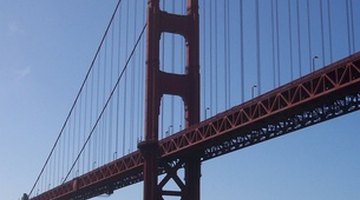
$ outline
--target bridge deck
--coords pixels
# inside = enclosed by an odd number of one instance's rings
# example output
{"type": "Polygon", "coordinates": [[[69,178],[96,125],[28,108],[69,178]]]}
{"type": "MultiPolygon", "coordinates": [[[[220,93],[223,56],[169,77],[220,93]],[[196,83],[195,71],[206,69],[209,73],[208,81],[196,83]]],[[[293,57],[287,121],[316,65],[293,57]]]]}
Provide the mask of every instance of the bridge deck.
{"type": "MultiPolygon", "coordinates": [[[[197,153],[203,161],[291,132],[356,110],[360,109],[360,52],[355,54],[296,80],[242,104],[234,107],[202,122],[197,125],[184,130],[164,139],[159,142],[161,153],[161,163],[170,162],[188,154],[197,153]]],[[[142,181],[143,160],[139,151],[134,152],[96,169],[32,198],[34,200],[63,199],[87,199],[105,193],[111,193],[117,189],[142,181]]],[[[160,167],[159,174],[163,173],[160,167]]]]}

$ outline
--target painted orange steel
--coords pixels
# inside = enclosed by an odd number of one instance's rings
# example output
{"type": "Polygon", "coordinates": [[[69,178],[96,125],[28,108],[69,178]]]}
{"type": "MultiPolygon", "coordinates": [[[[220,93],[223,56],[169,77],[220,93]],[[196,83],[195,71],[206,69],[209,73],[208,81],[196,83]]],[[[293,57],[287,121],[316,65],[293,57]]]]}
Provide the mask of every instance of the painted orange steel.
{"type": "MultiPolygon", "coordinates": [[[[269,92],[199,123],[160,141],[159,140],[160,168],[158,175],[166,172],[165,164],[169,164],[175,160],[196,152],[200,154],[203,161],[282,135],[360,109],[360,52],[355,54],[269,92]]],[[[110,193],[114,190],[143,180],[143,165],[144,161],[139,151],[137,151],[103,166],[30,199],[34,200],[87,199],[105,193],[110,193]]]]}
{"type": "Polygon", "coordinates": [[[179,196],[185,200],[199,200],[200,170],[200,156],[194,156],[186,160],[185,165],[185,185],[181,191],[163,193],[163,187],[158,185],[158,173],[160,154],[159,154],[158,131],[158,122],[160,107],[160,100],[164,94],[176,95],[181,97],[184,103],[185,123],[186,127],[199,123],[200,114],[199,110],[200,104],[200,86],[199,63],[199,43],[198,0],[187,0],[187,15],[182,15],[170,14],[159,9],[159,0],[148,0],[147,15],[147,32],[146,65],[145,125],[145,140],[138,145],[141,153],[144,159],[143,165],[144,193],[144,200],[154,200],[161,199],[163,195],[179,196]],[[186,61],[185,74],[181,75],[160,71],[159,53],[160,49],[160,35],[165,32],[182,35],[186,42],[182,45],[186,46],[186,61]]]}

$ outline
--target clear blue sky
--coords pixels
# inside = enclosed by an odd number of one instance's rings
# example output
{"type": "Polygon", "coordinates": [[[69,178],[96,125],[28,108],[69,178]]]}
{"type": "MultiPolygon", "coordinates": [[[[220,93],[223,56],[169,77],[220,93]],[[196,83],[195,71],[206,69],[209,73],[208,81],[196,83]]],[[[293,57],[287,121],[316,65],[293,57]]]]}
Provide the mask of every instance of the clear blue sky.
{"type": "MultiPolygon", "coordinates": [[[[58,133],[93,56],[116,2],[112,1],[78,0],[51,1],[39,0],[32,1],[18,0],[0,0],[0,166],[0,199],[9,200],[19,199],[23,193],[29,191],[58,133]]],[[[202,163],[201,194],[202,198],[207,200],[228,199],[282,200],[289,199],[323,199],[334,200],[339,199],[356,200],[360,199],[360,155],[360,136],[357,124],[360,118],[360,113],[356,112],[279,138],[202,163]]],[[[109,199],[141,199],[142,183],[117,191],[109,199]]],[[[356,48],[360,49],[358,38],[356,48]]],[[[359,0],[354,0],[358,4],[359,0]]]]}

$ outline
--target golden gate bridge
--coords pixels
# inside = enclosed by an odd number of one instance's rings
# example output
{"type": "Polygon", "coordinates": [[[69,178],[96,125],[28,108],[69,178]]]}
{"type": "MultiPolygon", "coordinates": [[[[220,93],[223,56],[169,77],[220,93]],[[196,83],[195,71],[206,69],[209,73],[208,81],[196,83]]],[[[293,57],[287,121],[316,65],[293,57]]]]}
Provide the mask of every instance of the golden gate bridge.
{"type": "Polygon", "coordinates": [[[144,199],[151,200],[172,197],[195,200],[200,198],[201,162],[262,142],[356,111],[360,108],[360,60],[358,34],[359,21],[355,12],[356,6],[360,6],[358,1],[300,0],[240,1],[199,1],[119,0],[97,50],[56,140],[30,192],[24,195],[22,199],[87,199],[104,194],[111,194],[117,190],[144,180],[144,199]],[[178,189],[170,190],[166,187],[172,180],[178,189]]]}

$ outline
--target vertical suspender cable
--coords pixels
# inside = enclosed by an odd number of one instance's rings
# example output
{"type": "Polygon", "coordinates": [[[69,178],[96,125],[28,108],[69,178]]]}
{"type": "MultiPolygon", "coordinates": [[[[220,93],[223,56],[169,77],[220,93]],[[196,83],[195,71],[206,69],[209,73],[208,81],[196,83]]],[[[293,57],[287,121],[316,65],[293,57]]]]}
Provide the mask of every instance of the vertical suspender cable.
{"type": "MultiPolygon", "coordinates": [[[[175,34],[171,34],[171,67],[171,72],[174,73],[175,71],[175,34]]],[[[171,95],[171,122],[170,126],[173,127],[169,130],[169,134],[172,134],[172,130],[174,130],[174,125],[175,127],[174,120],[174,115],[175,117],[174,108],[175,108],[174,101],[174,95],[171,95]]],[[[175,13],[175,1],[172,1],[172,13],[175,13]]]]}
{"type": "MultiPolygon", "coordinates": [[[[109,128],[108,147],[108,153],[109,160],[112,160],[112,151],[113,143],[112,145],[113,135],[113,113],[114,101],[117,99],[110,101],[109,116],[109,128]]],[[[115,43],[114,39],[115,23],[112,24],[111,33],[111,37],[110,60],[110,89],[111,91],[111,86],[113,83],[114,64],[114,41],[115,43]]]]}
{"type": "Polygon", "coordinates": [[[206,42],[206,35],[207,37],[206,30],[206,26],[207,20],[206,22],[207,17],[206,16],[206,11],[209,9],[206,9],[206,1],[202,1],[202,11],[203,11],[202,15],[200,15],[202,18],[203,19],[199,22],[202,23],[202,33],[201,31],[202,37],[200,37],[202,40],[202,52],[201,50],[202,55],[202,59],[203,63],[201,67],[203,74],[201,77],[202,79],[202,95],[203,103],[204,119],[206,119],[206,109],[207,105],[206,96],[206,74],[207,70],[206,70],[208,66],[205,64],[207,64],[206,59],[206,51],[207,47],[206,42]]]}
{"type": "Polygon", "coordinates": [[[324,38],[325,40],[324,35],[324,28],[323,11],[323,0],[319,0],[320,2],[320,15],[321,31],[321,42],[322,58],[322,66],[325,66],[325,45],[324,38]]]}
{"type": "Polygon", "coordinates": [[[256,4],[255,6],[256,12],[255,10],[256,16],[256,59],[257,77],[257,83],[258,95],[261,91],[261,73],[260,52],[261,54],[260,47],[260,32],[259,7],[259,0],[256,0],[255,3],[256,4]]]}
{"type": "MultiPolygon", "coordinates": [[[[180,53],[180,63],[181,73],[184,73],[184,58],[185,60],[184,54],[185,56],[184,52],[185,48],[184,47],[183,38],[181,38],[180,43],[181,48],[180,53]]],[[[184,106],[180,108],[180,120],[179,131],[181,131],[184,126],[184,106]]],[[[181,12],[182,14],[186,13],[185,6],[185,1],[182,1],[181,6],[181,12]]]]}
{"type": "Polygon", "coordinates": [[[290,80],[293,80],[294,78],[293,60],[293,49],[292,42],[293,44],[292,35],[292,21],[291,4],[291,0],[289,0],[288,3],[288,16],[289,14],[288,20],[289,24],[288,22],[289,30],[289,38],[290,54],[290,80]]]}
{"type": "MultiPolygon", "coordinates": [[[[98,91],[99,89],[98,98],[99,98],[97,110],[97,116],[100,112],[102,101],[102,75],[101,71],[102,67],[102,55],[100,52],[98,62],[98,91]]],[[[97,129],[97,150],[97,164],[100,165],[101,165],[102,159],[102,137],[103,129],[102,131],[103,126],[102,125],[102,121],[101,121],[97,129]]],[[[79,144],[78,144],[79,146],[81,145],[79,144]]]]}
{"type": "MultiPolygon", "coordinates": [[[[88,113],[87,108],[88,104],[87,100],[88,102],[88,84],[90,83],[87,83],[87,85],[85,89],[85,94],[83,95],[85,95],[84,99],[85,97],[84,109],[85,107],[84,112],[83,127],[83,131],[84,141],[85,141],[87,129],[86,130],[87,124],[87,117],[88,113]]],[[[85,172],[85,165],[86,157],[87,157],[85,153],[83,156],[82,166],[83,164],[82,171],[85,172]]]]}
{"type": "MultiPolygon", "coordinates": [[[[165,36],[162,32],[161,39],[161,46],[162,44],[161,53],[161,66],[160,64],[161,71],[164,71],[165,61],[165,36]]],[[[160,113],[161,119],[160,118],[161,128],[161,138],[164,138],[164,110],[165,104],[164,97],[162,97],[161,100],[161,109],[160,113]]],[[[162,10],[166,9],[165,8],[165,1],[162,1],[162,10]]]]}
{"type": "MultiPolygon", "coordinates": [[[[141,95],[140,91],[140,78],[141,76],[140,71],[143,66],[142,67],[141,60],[141,55],[137,55],[135,60],[135,64],[136,74],[135,72],[136,77],[135,79],[136,93],[135,95],[136,101],[134,102],[136,107],[135,119],[134,118],[135,124],[135,133],[136,133],[135,137],[136,141],[135,146],[136,149],[136,146],[139,142],[140,137],[139,132],[140,134],[140,125],[142,122],[141,118],[140,117],[141,110],[140,107],[141,107],[140,102],[141,102],[140,95],[141,95]]],[[[138,20],[138,15],[136,15],[135,20],[138,20]]],[[[142,53],[139,49],[138,54],[141,53],[142,53]]],[[[140,9],[141,11],[141,8],[140,9]]]]}
{"type": "Polygon", "coordinates": [[[57,186],[58,182],[58,179],[60,175],[60,158],[61,160],[60,156],[59,151],[60,153],[60,147],[59,149],[61,141],[61,140],[60,138],[56,151],[55,149],[54,160],[54,167],[55,171],[54,175],[55,175],[53,178],[53,186],[57,186]]]}
{"type": "Polygon", "coordinates": [[[145,24],[141,32],[138,37],[138,38],[131,51],[119,76],[107,99],[98,116],[87,138],[76,157],[75,161],[71,165],[70,169],[64,179],[64,183],[65,183],[80,157],[89,141],[94,133],[95,130],[103,116],[107,107],[108,107],[109,103],[113,96],[116,90],[119,85],[120,81],[125,74],[125,72],[128,66],[130,61],[134,54],[135,50],[136,50],[141,39],[145,31],[146,25],[147,24],[145,24]]]}
{"type": "Polygon", "coordinates": [[[70,164],[69,161],[71,157],[71,140],[72,142],[71,137],[71,129],[72,131],[71,123],[68,123],[67,130],[67,132],[69,136],[68,135],[67,150],[67,157],[66,168],[68,168],[70,164]]]}
{"type": "MultiPolygon", "coordinates": [[[[47,167],[48,169],[48,182],[46,186],[49,190],[51,187],[51,183],[53,175],[52,171],[53,171],[52,167],[53,157],[50,158],[52,159],[50,159],[47,167]]],[[[38,190],[38,188],[36,189],[38,190]]],[[[38,191],[37,192],[38,195],[38,191]]]]}
{"type": "MultiPolygon", "coordinates": [[[[78,147],[80,148],[81,129],[81,111],[82,113],[81,106],[82,99],[80,96],[79,102],[77,116],[76,114],[74,118],[76,121],[76,125],[74,129],[74,134],[76,138],[76,140],[75,138],[76,143],[74,147],[74,151],[75,157],[77,150],[78,152],[78,147]]],[[[78,176],[78,172],[80,167],[79,164],[79,162],[77,162],[76,165],[76,171],[75,176],[78,176]]]]}
{"type": "Polygon", "coordinates": [[[231,73],[230,69],[231,64],[230,49],[230,31],[230,24],[229,26],[230,20],[230,12],[229,1],[227,1],[227,19],[227,40],[228,46],[227,44],[228,51],[227,49],[228,55],[227,53],[228,57],[227,59],[228,61],[227,79],[228,91],[228,103],[227,101],[228,106],[225,108],[229,108],[231,99],[230,85],[231,81],[230,73],[231,73]]]}
{"type": "Polygon", "coordinates": [[[61,177],[63,173],[64,169],[64,158],[65,160],[64,153],[65,149],[64,145],[65,141],[65,137],[63,135],[61,142],[60,140],[59,149],[59,165],[58,163],[59,169],[59,174],[57,184],[60,184],[61,182],[61,177]]]}
{"type": "MultiPolygon", "coordinates": [[[[130,100],[130,110],[133,110],[131,111],[130,112],[130,117],[131,121],[130,128],[130,147],[129,147],[131,151],[133,150],[134,140],[134,133],[135,121],[134,117],[135,111],[135,103],[134,105],[135,99],[132,98],[135,98],[135,68],[135,58],[132,62],[132,66],[133,66],[130,72],[131,72],[131,83],[130,98],[134,100],[130,100]]],[[[136,30],[137,22],[136,24],[137,7],[137,3],[135,3],[139,1],[134,1],[135,5],[134,6],[134,14],[133,18],[134,20],[133,27],[133,31],[132,35],[134,36],[134,43],[136,40],[136,30]]]]}
{"type": "MultiPolygon", "coordinates": [[[[106,37],[104,49],[104,53],[103,74],[103,100],[102,105],[105,103],[106,99],[106,90],[107,72],[107,52],[108,40],[106,37]]],[[[101,141],[102,145],[101,152],[103,162],[101,163],[105,163],[106,142],[107,128],[107,119],[105,114],[102,120],[103,134],[102,132],[101,141]]]]}
{"type": "Polygon", "coordinates": [[[56,168],[56,162],[55,164],[56,158],[56,151],[57,149],[55,148],[53,156],[51,160],[51,174],[50,185],[53,186],[55,185],[53,184],[56,176],[56,170],[55,166],[56,168]]]}
{"type": "Polygon", "coordinates": [[[301,0],[297,0],[297,4],[296,6],[297,10],[296,14],[297,12],[297,33],[298,39],[297,37],[298,41],[298,54],[299,70],[299,74],[301,78],[302,74],[302,61],[301,44],[301,40],[300,23],[300,5],[299,1],[301,0]]]}
{"type": "MultiPolygon", "coordinates": [[[[140,124],[142,123],[142,119],[140,118],[141,110],[141,103],[143,103],[141,100],[140,95],[141,97],[140,83],[141,79],[141,68],[143,68],[143,66],[141,62],[141,55],[142,53],[141,48],[138,52],[141,54],[138,57],[137,55],[136,64],[136,69],[138,69],[137,74],[136,72],[137,77],[136,78],[137,86],[136,93],[137,91],[136,98],[137,102],[136,106],[137,110],[136,117],[136,139],[138,145],[140,138],[140,124]]],[[[134,20],[138,20],[138,15],[136,15],[136,19],[134,20]]],[[[141,12],[143,13],[142,7],[140,7],[141,12]]],[[[141,19],[141,16],[140,17],[141,19]]],[[[136,149],[136,146],[135,147],[136,149]]]]}
{"type": "Polygon", "coordinates": [[[348,49],[348,55],[351,55],[351,38],[350,23],[350,16],[349,16],[350,14],[349,9],[350,11],[349,4],[349,0],[346,0],[346,17],[347,29],[347,33],[348,49]]]}
{"type": "Polygon", "coordinates": [[[225,100],[225,110],[228,106],[227,107],[228,98],[227,100],[228,95],[227,80],[228,76],[227,78],[228,63],[227,56],[228,54],[227,49],[228,51],[227,44],[228,46],[227,41],[227,20],[228,22],[227,15],[227,0],[225,0],[224,4],[224,10],[223,8],[224,16],[223,26],[224,32],[224,69],[225,67],[224,76],[224,82],[225,100]]]}
{"type": "Polygon", "coordinates": [[[53,165],[54,169],[54,174],[52,183],[54,183],[51,185],[56,186],[58,174],[58,163],[59,159],[58,156],[59,158],[58,154],[59,150],[58,152],[59,149],[58,148],[60,143],[60,139],[57,147],[55,150],[54,155],[53,165]]]}
{"type": "Polygon", "coordinates": [[[275,25],[274,8],[274,0],[271,0],[271,24],[272,40],[272,57],[273,73],[273,88],[277,87],[276,86],[276,62],[275,45],[275,25]]]}
{"type": "MultiPolygon", "coordinates": [[[[63,176],[63,175],[65,172],[65,163],[66,155],[65,157],[66,149],[66,129],[64,132],[62,145],[61,150],[62,150],[61,157],[62,155],[61,160],[61,176],[63,176]]],[[[60,178],[62,179],[62,177],[59,177],[60,178]]]]}
{"type": "MultiPolygon", "coordinates": [[[[128,114],[127,111],[127,74],[125,70],[124,79],[125,77],[124,84],[124,94],[123,111],[123,128],[122,149],[123,147],[122,155],[125,155],[126,151],[126,146],[125,148],[126,143],[124,142],[126,142],[127,122],[126,118],[127,119],[126,115],[128,114]]],[[[129,29],[129,2],[127,2],[126,11],[126,16],[125,41],[125,55],[129,54],[128,53],[128,41],[129,29]]]]}
{"type": "Polygon", "coordinates": [[[328,26],[329,42],[329,50],[330,58],[330,62],[333,62],[333,58],[332,41],[332,28],[331,11],[331,7],[330,0],[327,0],[327,10],[328,26]]]}
{"type": "MultiPolygon", "coordinates": [[[[93,75],[96,75],[96,84],[95,82],[96,87],[95,98],[96,98],[95,103],[95,108],[94,115],[97,116],[98,114],[99,97],[99,80],[98,75],[99,77],[99,72],[97,69],[97,73],[93,75]]],[[[93,164],[92,162],[93,168],[96,166],[97,160],[97,145],[98,147],[97,143],[98,141],[96,137],[93,141],[93,164]]],[[[94,136],[97,137],[97,134],[94,136]]]]}
{"type": "MultiPolygon", "coordinates": [[[[216,52],[214,57],[215,61],[215,84],[215,107],[214,109],[217,113],[218,109],[218,96],[219,80],[218,75],[219,77],[218,67],[219,69],[218,60],[218,55],[216,52]]],[[[215,33],[215,51],[219,51],[218,48],[218,32],[219,28],[217,27],[216,26],[215,33]]],[[[218,21],[218,7],[217,5],[218,1],[215,1],[215,13],[214,11],[215,17],[215,24],[219,24],[218,21]]],[[[211,57],[208,59],[212,59],[211,57]]]]}
{"type": "Polygon", "coordinates": [[[41,177],[42,181],[41,180],[42,184],[41,188],[43,188],[40,190],[45,191],[47,190],[48,180],[48,175],[49,177],[48,173],[47,168],[44,172],[43,176],[41,177]]]}
{"type": "MultiPolygon", "coordinates": [[[[98,106],[99,106],[97,109],[99,114],[101,107],[102,103],[104,94],[103,91],[103,79],[102,68],[103,56],[102,51],[99,55],[99,67],[98,65],[99,73],[98,78],[100,79],[98,80],[99,86],[99,102],[98,106]]],[[[98,149],[97,150],[97,154],[98,158],[97,159],[98,163],[96,164],[101,165],[102,161],[102,147],[103,147],[102,143],[103,125],[103,121],[100,121],[98,128],[97,135],[97,145],[98,149]]],[[[80,149],[80,145],[79,143],[79,147],[80,149]]],[[[104,45],[106,43],[105,41],[104,45]]]]}
{"type": "Polygon", "coordinates": [[[57,174],[55,178],[54,176],[55,180],[55,185],[58,185],[60,181],[61,169],[61,147],[62,139],[60,138],[58,146],[57,155],[58,153],[57,157],[58,157],[56,161],[57,161],[56,168],[57,166],[57,174]]]}
{"type": "MultiPolygon", "coordinates": [[[[78,108],[79,106],[79,109],[77,113],[78,115],[76,120],[77,120],[76,128],[76,132],[75,133],[77,137],[77,144],[76,148],[78,148],[79,147],[80,149],[81,133],[81,121],[82,105],[82,96],[80,96],[79,103],[78,108]]],[[[76,176],[78,176],[79,175],[80,163],[81,162],[77,162],[77,172],[76,176]]],[[[76,150],[75,154],[77,151],[77,149],[76,150]]]]}
{"type": "Polygon", "coordinates": [[[54,170],[53,176],[53,180],[52,182],[54,187],[56,184],[56,178],[58,177],[57,168],[57,163],[58,159],[57,152],[58,154],[58,150],[56,147],[54,154],[53,166],[54,170]]]}
{"type": "Polygon", "coordinates": [[[44,179],[43,184],[45,185],[43,186],[45,191],[47,188],[48,183],[49,185],[50,179],[49,181],[50,174],[49,165],[47,165],[45,171],[44,169],[44,173],[42,177],[40,178],[44,179]]]}
{"type": "Polygon", "coordinates": [[[55,155],[50,161],[50,170],[51,168],[50,172],[49,185],[49,190],[52,186],[52,183],[55,176],[54,173],[55,171],[53,167],[54,163],[55,155]]]}
{"type": "Polygon", "coordinates": [[[67,151],[66,145],[67,139],[66,134],[66,130],[64,130],[63,143],[63,148],[62,146],[63,151],[62,156],[62,171],[61,176],[62,174],[62,177],[65,172],[65,166],[66,168],[65,163],[66,158],[67,158],[65,154],[66,154],[66,149],[67,151]]]}
{"type": "MultiPolygon", "coordinates": [[[[105,103],[106,99],[106,90],[107,72],[107,52],[108,40],[106,37],[105,43],[104,50],[103,73],[103,100],[102,105],[105,103]]],[[[102,130],[103,132],[101,134],[101,146],[102,144],[101,151],[102,163],[105,163],[105,153],[106,145],[107,125],[106,121],[107,121],[106,115],[104,115],[104,117],[102,119],[102,130]]]]}
{"type": "MultiPolygon", "coordinates": [[[[99,114],[99,109],[100,99],[99,101],[100,95],[100,65],[99,65],[101,60],[100,57],[101,59],[100,53],[98,57],[98,62],[97,76],[97,82],[96,87],[97,85],[96,100],[96,116],[100,115],[99,114]]],[[[100,163],[98,156],[99,150],[99,143],[100,139],[99,136],[100,128],[97,128],[97,130],[95,142],[95,149],[94,155],[96,156],[94,160],[96,161],[94,161],[96,165],[100,163]]]]}
{"type": "MultiPolygon", "coordinates": [[[[140,103],[141,107],[140,118],[143,122],[144,120],[143,118],[144,114],[144,96],[145,76],[144,72],[145,66],[145,41],[143,38],[142,42],[141,47],[140,53],[141,51],[141,57],[140,78],[140,89],[141,99],[140,103]]],[[[146,7],[144,3],[143,9],[142,16],[143,21],[145,21],[145,13],[146,7]]],[[[144,132],[144,123],[140,123],[140,130],[143,132],[144,132]]],[[[142,138],[143,133],[140,136],[139,140],[142,140],[141,136],[142,138]]]]}
{"type": "MultiPolygon", "coordinates": [[[[106,60],[107,62],[107,44],[108,42],[107,37],[105,40],[103,66],[103,78],[102,83],[103,81],[102,96],[102,100],[101,105],[103,105],[105,103],[106,99],[106,83],[107,79],[106,77],[107,69],[106,71],[107,66],[105,65],[107,65],[106,60]]],[[[101,163],[105,163],[105,150],[106,146],[105,142],[106,134],[106,113],[102,119],[101,128],[102,126],[101,139],[101,147],[100,151],[101,155],[101,163]]],[[[79,146],[80,148],[80,143],[79,146]]]]}
{"type": "Polygon", "coordinates": [[[209,89],[210,97],[210,115],[211,115],[213,108],[212,109],[213,101],[213,91],[212,93],[213,85],[213,80],[212,82],[213,76],[213,67],[212,63],[213,53],[213,45],[212,47],[213,39],[213,23],[214,21],[212,13],[213,11],[213,6],[212,2],[214,1],[210,1],[210,32],[209,30],[210,38],[210,43],[209,50],[210,56],[209,54],[208,58],[210,61],[210,74],[209,81],[210,85],[209,89]]]}
{"type": "MultiPolygon", "coordinates": [[[[143,124],[144,119],[143,118],[144,110],[143,108],[144,104],[144,100],[143,96],[144,92],[143,88],[144,76],[143,78],[145,65],[144,56],[144,39],[141,40],[140,48],[139,53],[140,51],[140,57],[139,61],[140,63],[139,67],[140,71],[139,84],[139,109],[140,107],[139,114],[140,121],[139,123],[139,127],[140,129],[138,137],[139,139],[139,143],[142,139],[143,133],[144,133],[143,128],[142,129],[144,122],[143,124]]],[[[145,13],[146,7],[144,1],[142,4],[142,14],[140,17],[140,23],[145,23],[145,13]]]]}
{"type": "Polygon", "coordinates": [[[53,163],[52,161],[53,165],[53,172],[51,184],[53,187],[55,186],[57,174],[57,170],[56,166],[57,168],[57,162],[56,164],[57,158],[57,150],[56,148],[54,152],[53,163]]]}
{"type": "MultiPolygon", "coordinates": [[[[135,86],[136,82],[136,78],[137,72],[136,74],[137,65],[137,61],[136,63],[138,57],[136,53],[134,60],[133,61],[134,65],[132,81],[133,83],[132,88],[133,92],[133,96],[130,97],[132,98],[136,98],[133,102],[131,100],[132,104],[131,108],[134,109],[133,116],[134,116],[138,119],[137,115],[136,117],[136,112],[135,112],[138,108],[135,103],[138,101],[138,97],[137,99],[136,97],[136,88],[135,86]]],[[[138,1],[134,1],[134,23],[133,33],[134,37],[133,41],[136,42],[137,18],[138,12],[137,14],[138,8],[138,1]]],[[[133,124],[133,132],[131,133],[132,137],[132,146],[131,151],[135,150],[134,149],[136,135],[135,134],[135,128],[136,124],[137,124],[135,119],[132,118],[133,124]]]]}
{"type": "Polygon", "coordinates": [[[59,176],[59,163],[60,159],[59,154],[60,150],[59,152],[60,148],[59,147],[61,143],[61,138],[60,138],[57,148],[56,150],[55,148],[55,157],[54,161],[55,161],[54,167],[55,171],[54,182],[54,186],[58,185],[57,184],[57,180],[59,176]]]}
{"type": "Polygon", "coordinates": [[[59,140],[62,135],[65,128],[69,120],[71,115],[84,86],[93,67],[97,56],[101,48],[102,44],[112,20],[113,20],[114,16],[116,13],[121,2],[121,0],[119,0],[115,8],[109,24],[102,39],[98,48],[92,61],[84,79],[77,94],[68,114],[62,127],[50,152],[47,158],[46,159],[44,164],[40,171],[40,172],[33,185],[28,195],[30,196],[37,185],[39,180],[41,177],[48,163],[59,140]]]}
{"type": "MultiPolygon", "coordinates": [[[[111,88],[111,83],[109,77],[108,79],[108,74],[111,74],[111,67],[109,71],[109,43],[108,45],[110,39],[110,45],[111,43],[111,38],[107,37],[106,42],[104,47],[105,49],[104,72],[104,97],[104,103],[106,100],[107,89],[110,85],[110,90],[111,88]]],[[[110,134],[109,124],[108,121],[110,121],[111,117],[109,116],[110,112],[111,109],[108,109],[106,114],[103,118],[104,133],[103,138],[103,143],[104,145],[103,150],[104,162],[105,164],[108,160],[107,159],[108,155],[107,154],[108,148],[110,148],[110,144],[106,143],[108,142],[108,138],[110,134]]],[[[110,101],[110,105],[111,107],[111,103],[110,101]]]]}
{"type": "Polygon", "coordinates": [[[73,121],[73,127],[72,125],[73,130],[72,135],[73,135],[72,144],[73,145],[72,148],[72,153],[71,157],[72,159],[70,160],[73,160],[75,155],[76,149],[75,151],[76,145],[76,127],[77,125],[76,120],[77,108],[76,106],[74,110],[73,121]]]}
{"type": "MultiPolygon", "coordinates": [[[[114,109],[116,101],[117,100],[115,96],[111,103],[110,108],[110,125],[109,123],[110,128],[109,133],[110,131],[109,142],[109,152],[108,152],[110,160],[113,159],[113,150],[116,150],[113,142],[114,138],[114,109]]],[[[111,76],[110,85],[114,84],[113,83],[113,73],[115,72],[114,67],[116,67],[115,64],[114,59],[117,59],[114,57],[115,51],[115,31],[117,23],[113,22],[112,32],[111,39],[111,76]]]]}
{"type": "MultiPolygon", "coordinates": [[[[115,151],[114,153],[116,157],[117,158],[119,154],[119,140],[120,128],[119,124],[120,116],[120,87],[118,87],[116,93],[116,125],[115,129],[116,133],[115,140],[115,151]]],[[[118,57],[117,72],[117,76],[119,76],[120,72],[121,60],[121,56],[120,56],[122,47],[121,49],[122,44],[121,41],[122,31],[121,26],[122,22],[121,13],[123,12],[119,12],[118,21],[119,19],[118,25],[119,23],[118,38],[118,57]]]]}
{"type": "Polygon", "coordinates": [[[58,179],[57,184],[60,184],[61,183],[61,179],[62,173],[64,169],[63,164],[64,159],[65,159],[63,155],[64,149],[63,145],[65,137],[63,136],[59,142],[59,162],[58,164],[59,168],[58,177],[57,177],[58,179]]]}
{"type": "Polygon", "coordinates": [[[226,83],[225,81],[226,87],[226,101],[225,108],[229,108],[230,104],[230,93],[231,95],[230,88],[230,25],[229,27],[230,18],[229,14],[230,12],[229,5],[229,1],[227,0],[225,1],[226,13],[225,11],[226,18],[225,22],[226,26],[226,30],[225,32],[226,38],[225,44],[226,42],[226,53],[225,55],[226,59],[226,63],[227,61],[225,68],[226,66],[226,83]]]}
{"type": "MultiPolygon", "coordinates": [[[[145,103],[144,97],[145,91],[144,93],[145,81],[145,41],[144,39],[142,40],[141,51],[142,52],[141,55],[142,64],[141,71],[141,92],[142,100],[140,104],[141,104],[141,118],[144,122],[144,105],[145,107],[144,101],[145,103]]],[[[146,6],[147,5],[143,4],[143,8],[142,17],[144,23],[146,20],[145,12],[146,8],[146,6]]],[[[141,129],[144,133],[144,123],[140,123],[141,129]]],[[[141,138],[140,139],[141,141],[141,138]]]]}
{"type": "Polygon", "coordinates": [[[354,21],[353,8],[354,10],[353,4],[353,0],[351,0],[349,1],[350,5],[350,11],[349,9],[350,13],[351,27],[352,43],[352,53],[356,52],[355,51],[355,34],[354,25],[354,21]]]}
{"type": "Polygon", "coordinates": [[[309,56],[308,58],[309,62],[309,66],[310,72],[312,71],[312,67],[313,67],[311,62],[312,58],[312,45],[311,32],[311,28],[310,11],[310,4],[309,0],[306,1],[307,9],[307,19],[308,41],[308,50],[309,56]]]}
{"type": "MultiPolygon", "coordinates": [[[[51,187],[51,181],[53,176],[52,171],[52,163],[53,157],[51,157],[50,161],[49,159],[48,172],[48,184],[46,186],[49,190],[51,187]]],[[[37,194],[38,196],[38,191],[37,194]]]]}
{"type": "Polygon", "coordinates": [[[240,57],[240,70],[241,94],[241,102],[244,102],[245,100],[245,95],[244,89],[245,91],[244,80],[244,39],[243,18],[243,0],[239,0],[239,4],[240,18],[240,52],[241,50],[240,57]]]}
{"type": "Polygon", "coordinates": [[[65,157],[64,159],[64,153],[63,155],[64,149],[63,145],[64,141],[64,138],[65,140],[64,136],[63,136],[60,141],[59,146],[59,162],[58,164],[59,168],[58,177],[57,177],[58,179],[57,184],[60,184],[61,182],[61,177],[63,173],[64,169],[63,165],[64,161],[65,157]]]}
{"type": "Polygon", "coordinates": [[[277,49],[276,47],[277,53],[277,68],[276,66],[277,70],[277,86],[280,86],[280,46],[279,42],[280,44],[279,31],[279,15],[278,4],[278,0],[275,0],[275,10],[276,14],[275,12],[276,18],[276,35],[277,49]]]}
{"type": "MultiPolygon", "coordinates": [[[[94,75],[95,74],[91,73],[91,78],[90,85],[91,83],[90,90],[90,103],[89,120],[89,128],[91,128],[93,113],[93,109],[94,89],[94,85],[93,87],[94,81],[94,75]]],[[[88,169],[90,172],[91,166],[91,158],[93,145],[91,145],[95,143],[94,142],[93,140],[92,143],[89,143],[89,147],[88,162],[88,169]]],[[[68,166],[68,163],[65,165],[68,166]]],[[[70,141],[69,142],[70,144],[70,141]]]]}
{"type": "MultiPolygon", "coordinates": [[[[85,104],[86,98],[85,99],[86,95],[87,88],[86,86],[82,95],[80,103],[81,109],[79,121],[80,121],[79,124],[80,125],[82,126],[79,126],[79,137],[83,136],[82,138],[86,137],[85,134],[86,130],[84,129],[86,124],[85,118],[86,114],[85,104]]],[[[84,162],[79,163],[79,172],[81,168],[83,170],[84,162]]],[[[85,158],[85,156],[82,157],[85,158]]]]}

